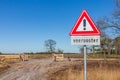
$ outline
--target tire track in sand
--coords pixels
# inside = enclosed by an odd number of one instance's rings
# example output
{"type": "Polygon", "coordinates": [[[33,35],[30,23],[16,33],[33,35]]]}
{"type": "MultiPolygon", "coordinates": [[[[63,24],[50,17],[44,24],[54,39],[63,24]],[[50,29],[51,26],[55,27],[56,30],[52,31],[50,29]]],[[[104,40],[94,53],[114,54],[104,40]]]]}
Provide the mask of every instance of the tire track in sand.
{"type": "Polygon", "coordinates": [[[8,71],[0,76],[0,80],[46,80],[47,65],[48,67],[52,62],[52,60],[47,60],[49,59],[45,60],[34,60],[23,62],[17,63],[14,65],[9,69],[8,70],[8,71]]]}

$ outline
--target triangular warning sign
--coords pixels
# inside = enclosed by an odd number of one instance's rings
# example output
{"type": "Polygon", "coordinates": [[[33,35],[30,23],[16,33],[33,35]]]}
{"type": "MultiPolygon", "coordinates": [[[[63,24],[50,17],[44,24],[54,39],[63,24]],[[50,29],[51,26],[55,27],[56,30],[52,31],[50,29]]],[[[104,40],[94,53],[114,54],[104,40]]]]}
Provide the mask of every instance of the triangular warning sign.
{"type": "Polygon", "coordinates": [[[86,10],[83,10],[82,14],[81,14],[73,28],[71,32],[70,31],[70,36],[86,36],[86,35],[88,36],[91,35],[89,36],[94,35],[100,35],[100,32],[92,20],[88,14],[86,10]]]}

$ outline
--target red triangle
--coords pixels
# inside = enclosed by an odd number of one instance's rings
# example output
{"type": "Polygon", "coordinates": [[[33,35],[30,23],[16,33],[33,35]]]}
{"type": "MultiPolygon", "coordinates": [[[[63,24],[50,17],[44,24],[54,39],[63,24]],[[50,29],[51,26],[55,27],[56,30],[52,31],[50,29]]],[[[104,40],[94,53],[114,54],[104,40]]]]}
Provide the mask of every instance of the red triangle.
{"type": "MultiPolygon", "coordinates": [[[[70,31],[70,36],[89,36],[96,35],[100,35],[100,31],[99,30],[94,23],[88,14],[86,10],[83,10],[82,14],[80,16],[74,26],[71,32],[70,31]],[[82,22],[85,17],[92,29],[92,31],[77,31],[78,28],[81,23],[82,22]]],[[[87,26],[86,25],[86,27],[87,27],[87,26]]]]}

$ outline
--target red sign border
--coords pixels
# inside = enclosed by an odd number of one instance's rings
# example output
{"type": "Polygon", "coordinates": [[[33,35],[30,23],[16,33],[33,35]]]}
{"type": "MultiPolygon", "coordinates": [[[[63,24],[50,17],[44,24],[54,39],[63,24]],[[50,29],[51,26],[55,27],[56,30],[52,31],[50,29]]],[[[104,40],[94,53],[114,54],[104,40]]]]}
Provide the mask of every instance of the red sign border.
{"type": "Polygon", "coordinates": [[[70,33],[70,36],[87,36],[96,35],[100,35],[100,31],[99,30],[96,26],[93,21],[90,17],[86,10],[83,10],[82,13],[75,24],[70,33]],[[86,18],[93,30],[94,31],[77,31],[77,29],[79,25],[82,21],[84,17],[86,18]]]}

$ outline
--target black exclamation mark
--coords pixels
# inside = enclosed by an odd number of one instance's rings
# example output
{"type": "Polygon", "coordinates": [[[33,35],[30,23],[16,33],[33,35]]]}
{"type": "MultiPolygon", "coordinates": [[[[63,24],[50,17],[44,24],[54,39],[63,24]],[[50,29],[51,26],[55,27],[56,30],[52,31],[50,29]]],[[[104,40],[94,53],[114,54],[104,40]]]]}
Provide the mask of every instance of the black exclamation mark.
{"type": "Polygon", "coordinates": [[[86,30],[86,20],[84,18],[83,23],[83,28],[84,26],[83,30],[86,30]]]}

